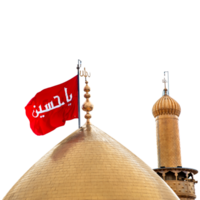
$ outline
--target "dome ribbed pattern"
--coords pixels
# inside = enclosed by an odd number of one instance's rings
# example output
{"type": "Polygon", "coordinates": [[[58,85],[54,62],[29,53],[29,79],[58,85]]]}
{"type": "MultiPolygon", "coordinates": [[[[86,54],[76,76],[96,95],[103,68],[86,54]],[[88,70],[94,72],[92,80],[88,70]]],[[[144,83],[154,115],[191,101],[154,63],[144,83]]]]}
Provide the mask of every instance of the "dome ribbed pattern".
{"type": "Polygon", "coordinates": [[[175,115],[179,116],[181,111],[181,107],[180,106],[174,99],[167,95],[165,95],[161,97],[154,105],[152,109],[153,116],[156,117],[160,115],[175,115]]]}

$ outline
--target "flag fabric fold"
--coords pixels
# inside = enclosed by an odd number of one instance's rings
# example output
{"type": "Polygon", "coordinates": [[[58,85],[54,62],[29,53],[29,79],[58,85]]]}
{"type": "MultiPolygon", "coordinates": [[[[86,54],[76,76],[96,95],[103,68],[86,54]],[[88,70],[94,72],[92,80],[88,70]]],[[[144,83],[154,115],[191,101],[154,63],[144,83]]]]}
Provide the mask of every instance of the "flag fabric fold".
{"type": "Polygon", "coordinates": [[[50,132],[58,127],[63,126],[67,120],[71,120],[78,117],[78,76],[76,76],[71,79],[63,83],[43,90],[36,94],[25,107],[26,115],[30,122],[30,126],[33,132],[37,135],[44,135],[50,132]]]}

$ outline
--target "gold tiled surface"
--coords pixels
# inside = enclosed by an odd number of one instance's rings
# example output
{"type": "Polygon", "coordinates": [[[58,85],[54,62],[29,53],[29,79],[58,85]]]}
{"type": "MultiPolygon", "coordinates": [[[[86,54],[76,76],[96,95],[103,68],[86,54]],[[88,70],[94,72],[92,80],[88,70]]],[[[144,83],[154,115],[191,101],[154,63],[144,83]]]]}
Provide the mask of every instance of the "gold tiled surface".
{"type": "Polygon", "coordinates": [[[76,131],[61,142],[52,149],[25,173],[22,177],[13,187],[4,198],[4,200],[178,200],[178,198],[165,182],[148,166],[144,162],[123,146],[108,135],[94,126],[92,124],[90,128],[85,126],[83,128],[76,131]]]}
{"type": "Polygon", "coordinates": [[[178,100],[170,95],[170,97],[167,93],[166,95],[160,96],[151,104],[150,109],[150,113],[152,117],[153,118],[157,117],[157,116],[165,114],[176,115],[179,117],[181,117],[183,113],[183,107],[179,100],[178,100]]]}
{"type": "Polygon", "coordinates": [[[194,178],[194,174],[197,174],[198,172],[197,170],[188,168],[158,168],[153,170],[158,173],[159,173],[161,178],[166,181],[166,182],[170,187],[177,195],[181,200],[192,200],[196,199],[195,189],[195,185],[197,182],[194,178]],[[174,180],[171,179],[173,179],[171,175],[169,176],[171,177],[170,180],[168,175],[166,175],[170,172],[174,173],[174,180]],[[185,178],[181,177],[179,177],[179,173],[183,173],[185,174],[185,178]],[[192,173],[192,178],[190,177],[189,179],[189,175],[191,175],[192,173]]]}
{"type": "Polygon", "coordinates": [[[158,163],[158,167],[164,166],[167,167],[173,167],[182,166],[181,159],[180,139],[179,134],[178,117],[175,115],[162,115],[156,117],[156,125],[157,143],[158,163]]]}

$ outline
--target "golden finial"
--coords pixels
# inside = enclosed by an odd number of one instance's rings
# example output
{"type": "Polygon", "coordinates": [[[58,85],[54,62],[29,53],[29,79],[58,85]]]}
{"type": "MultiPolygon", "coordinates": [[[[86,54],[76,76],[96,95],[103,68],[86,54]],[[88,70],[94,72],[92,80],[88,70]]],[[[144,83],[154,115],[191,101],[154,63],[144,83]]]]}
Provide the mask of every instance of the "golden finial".
{"type": "Polygon", "coordinates": [[[88,74],[88,73],[85,69],[85,67],[83,72],[82,70],[82,75],[80,70],[80,76],[83,77],[83,76],[85,77],[85,81],[86,85],[84,88],[84,90],[86,93],[84,96],[86,99],[85,103],[82,106],[82,110],[86,111],[87,112],[85,116],[85,117],[87,120],[86,124],[88,125],[90,124],[90,120],[91,116],[89,112],[93,110],[93,106],[91,102],[89,101],[90,95],[88,92],[90,92],[90,87],[88,86],[88,82],[86,78],[91,76],[91,74],[88,74]]]}
{"type": "Polygon", "coordinates": [[[161,80],[160,78],[160,83],[164,85],[163,86],[162,88],[165,92],[164,96],[165,95],[167,94],[168,87],[167,89],[167,77],[166,79],[167,74],[165,73],[163,73],[162,76],[161,80]]]}

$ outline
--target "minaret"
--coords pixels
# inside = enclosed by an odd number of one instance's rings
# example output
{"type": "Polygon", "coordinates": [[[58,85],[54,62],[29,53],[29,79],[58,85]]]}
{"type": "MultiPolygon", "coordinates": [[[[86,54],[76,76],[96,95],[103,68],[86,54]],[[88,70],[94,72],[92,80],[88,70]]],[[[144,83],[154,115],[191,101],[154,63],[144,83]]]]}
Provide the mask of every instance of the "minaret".
{"type": "Polygon", "coordinates": [[[155,117],[156,125],[157,142],[158,164],[158,168],[154,170],[159,176],[167,182],[167,183],[174,191],[181,200],[190,200],[196,198],[194,184],[198,182],[194,180],[194,175],[198,173],[198,171],[194,169],[182,167],[181,156],[180,142],[179,131],[179,124],[178,124],[180,112],[181,112],[181,108],[179,104],[167,94],[166,84],[166,80],[163,78],[164,88],[164,94],[154,105],[152,109],[153,115],[155,117]]]}

